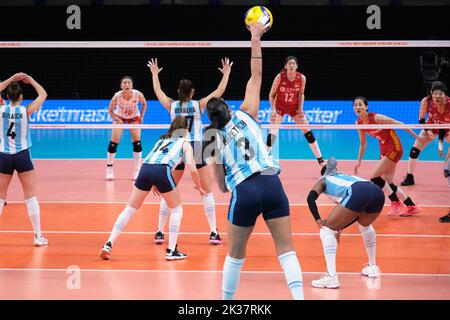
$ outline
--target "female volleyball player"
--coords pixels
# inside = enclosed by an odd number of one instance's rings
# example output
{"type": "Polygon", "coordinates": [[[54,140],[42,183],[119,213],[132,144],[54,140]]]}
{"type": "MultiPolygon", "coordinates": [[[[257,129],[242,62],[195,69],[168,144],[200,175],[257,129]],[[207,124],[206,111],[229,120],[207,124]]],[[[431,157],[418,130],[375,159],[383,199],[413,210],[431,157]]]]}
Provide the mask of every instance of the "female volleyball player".
{"type": "Polygon", "coordinates": [[[169,260],[187,259],[187,255],[177,250],[177,239],[183,213],[179,192],[175,184],[171,173],[171,169],[184,158],[188,166],[195,184],[195,188],[199,191],[202,196],[206,193],[202,189],[199,176],[193,156],[193,151],[189,142],[186,138],[188,126],[188,122],[186,118],[178,115],[172,122],[167,134],[162,135],[153,148],[144,160],[127,205],[116,220],[110,236],[106,243],[103,247],[99,254],[102,259],[109,260],[113,244],[119,235],[125,228],[131,218],[141,206],[149,191],[153,188],[155,192],[160,193],[168,205],[171,214],[169,224],[169,245],[166,251],[166,259],[169,260]]]}
{"type": "MultiPolygon", "coordinates": [[[[393,183],[393,180],[397,164],[400,160],[403,154],[402,144],[394,129],[358,129],[360,144],[357,163],[354,168],[354,173],[357,174],[364,154],[366,149],[366,133],[379,141],[380,149],[380,160],[371,175],[371,181],[380,187],[388,196],[391,201],[391,208],[389,215],[409,216],[420,212],[419,209],[407,194],[403,190],[393,183]],[[399,197],[407,207],[402,211],[402,206],[399,197]]],[[[357,96],[354,100],[354,110],[358,118],[355,124],[402,124],[402,123],[386,116],[379,114],[368,112],[368,103],[366,98],[357,96]]],[[[404,129],[409,133],[416,138],[422,139],[410,129],[404,129]]]]}
{"type": "MultiPolygon", "coordinates": [[[[141,124],[144,118],[147,106],[146,100],[144,96],[140,91],[133,89],[133,79],[129,76],[124,76],[121,80],[121,90],[115,93],[109,104],[109,114],[113,119],[113,124],[141,124]],[[139,111],[138,103],[141,102],[141,111],[139,111]]],[[[121,128],[112,129],[111,140],[108,147],[107,156],[107,164],[106,179],[110,180],[114,179],[113,165],[116,154],[118,144],[122,135],[123,129],[121,128]]],[[[142,156],[141,133],[141,129],[138,128],[130,129],[133,148],[134,168],[134,173],[133,178],[136,179],[140,169],[142,156]]]]}
{"type": "Polygon", "coordinates": [[[309,209],[313,216],[320,230],[320,236],[326,261],[327,271],[320,279],[312,281],[312,286],[319,288],[338,288],[340,284],[338,278],[336,271],[336,251],[341,231],[356,221],[362,235],[369,262],[360,272],[364,275],[373,278],[379,277],[379,269],[376,263],[376,234],[372,225],[384,207],[385,197],[383,191],[376,185],[364,179],[355,176],[339,173],[337,169],[337,163],[335,159],[331,158],[321,172],[322,176],[315,184],[311,190],[307,198],[309,209]],[[326,219],[322,220],[315,202],[321,193],[323,193],[330,197],[337,205],[326,219]]]}
{"type": "MultiPolygon", "coordinates": [[[[303,74],[297,71],[298,65],[297,57],[289,56],[285,59],[284,68],[274,79],[269,95],[269,99],[271,107],[271,111],[270,124],[279,124],[282,122],[284,115],[288,114],[297,124],[308,124],[303,111],[303,105],[305,98],[304,91],[305,93],[306,78],[303,74]]],[[[309,129],[302,129],[304,135],[308,142],[310,147],[318,162],[321,167],[324,163],[319,146],[311,130],[309,129]]],[[[270,148],[274,143],[276,138],[276,134],[268,133],[267,144],[270,148]]],[[[274,132],[278,132],[277,128],[274,132]]]]}
{"type": "MultiPolygon", "coordinates": [[[[209,243],[214,244],[220,244],[222,241],[218,232],[216,224],[216,216],[214,195],[211,188],[211,180],[209,172],[201,152],[202,138],[202,114],[206,106],[208,100],[213,97],[221,97],[226,89],[233,62],[230,62],[227,57],[222,60],[222,68],[218,68],[223,75],[217,88],[207,96],[199,100],[192,100],[194,93],[194,88],[192,82],[186,79],[182,79],[179,84],[178,89],[179,100],[174,100],[168,97],[161,88],[159,77],[159,72],[163,69],[158,66],[157,59],[151,59],[148,63],[152,76],[153,89],[158,99],[164,108],[169,112],[172,119],[177,116],[181,115],[187,118],[189,125],[189,139],[192,145],[198,171],[201,179],[202,187],[206,192],[203,198],[204,207],[204,211],[208,221],[210,229],[209,243]]],[[[167,205],[163,199],[161,199],[158,228],[155,237],[155,243],[164,243],[164,229],[169,213],[167,205]]],[[[180,163],[175,169],[174,174],[175,183],[178,184],[182,177],[184,172],[184,163],[180,163]]]]}
{"type": "Polygon", "coordinates": [[[36,196],[36,187],[34,166],[31,159],[29,149],[32,145],[29,127],[29,118],[31,114],[38,110],[46,99],[47,94],[43,87],[30,76],[24,73],[17,73],[5,81],[0,83],[0,92],[7,88],[7,98],[11,104],[0,105],[0,217],[5,203],[8,188],[14,172],[16,170],[23,189],[24,197],[30,221],[34,231],[34,246],[43,246],[48,244],[48,240],[44,238],[41,233],[40,220],[40,208],[36,196]],[[27,106],[22,106],[23,96],[21,87],[19,81],[33,86],[39,96],[27,106]]]}
{"type": "Polygon", "coordinates": [[[262,75],[262,54],[260,38],[265,31],[263,24],[259,23],[250,26],[251,36],[251,76],[247,84],[244,101],[237,112],[233,116],[227,103],[222,98],[212,98],[208,101],[206,111],[211,124],[205,131],[204,155],[213,157],[215,177],[222,192],[232,191],[232,195],[228,215],[228,236],[229,241],[228,254],[224,262],[222,287],[224,299],[233,299],[240,277],[240,273],[246,254],[246,246],[258,216],[262,213],[274,240],[278,258],[285,274],[288,285],[294,299],[303,299],[303,286],[301,269],[292,242],[291,236],[289,203],[278,175],[280,171],[279,165],[269,152],[261,134],[261,127],[258,121],[262,75]]]}
{"type": "MultiPolygon", "coordinates": [[[[450,97],[447,96],[447,88],[445,84],[439,81],[436,81],[432,83],[430,95],[422,99],[419,112],[419,123],[426,124],[450,124],[450,97]],[[428,120],[424,120],[428,114],[428,120]]],[[[416,140],[411,149],[408,164],[408,169],[407,174],[401,184],[403,186],[415,185],[414,173],[418,158],[421,151],[434,139],[439,135],[439,152],[441,155],[443,148],[443,142],[444,136],[450,144],[450,130],[446,129],[446,130],[433,129],[431,130],[425,129],[421,131],[419,136],[423,138],[422,140],[416,140]]]]}

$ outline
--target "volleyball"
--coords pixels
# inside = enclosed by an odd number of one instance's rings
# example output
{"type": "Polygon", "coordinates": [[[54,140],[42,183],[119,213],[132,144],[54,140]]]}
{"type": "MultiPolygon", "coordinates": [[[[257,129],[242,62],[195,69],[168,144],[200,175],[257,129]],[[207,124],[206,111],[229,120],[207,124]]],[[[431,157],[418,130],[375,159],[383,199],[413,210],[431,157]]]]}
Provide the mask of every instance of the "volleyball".
{"type": "Polygon", "coordinates": [[[254,6],[247,11],[245,15],[245,23],[246,27],[250,30],[250,23],[253,22],[253,23],[260,22],[266,27],[266,31],[269,30],[272,25],[273,21],[273,17],[271,12],[266,7],[262,6],[254,6]]]}

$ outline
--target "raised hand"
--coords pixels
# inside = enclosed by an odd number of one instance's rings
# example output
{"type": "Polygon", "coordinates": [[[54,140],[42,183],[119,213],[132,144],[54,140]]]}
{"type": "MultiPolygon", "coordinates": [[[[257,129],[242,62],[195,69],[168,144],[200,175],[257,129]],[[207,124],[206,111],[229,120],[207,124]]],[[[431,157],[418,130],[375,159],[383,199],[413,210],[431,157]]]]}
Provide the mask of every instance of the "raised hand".
{"type": "Polygon", "coordinates": [[[148,62],[147,66],[149,67],[152,74],[158,74],[164,68],[159,68],[157,58],[151,58],[148,62]]]}
{"type": "Polygon", "coordinates": [[[222,68],[219,67],[218,70],[220,70],[220,72],[224,74],[228,73],[228,75],[231,71],[231,67],[233,64],[233,62],[230,62],[229,58],[225,57],[224,59],[221,59],[222,64],[222,68]]]}
{"type": "MultiPolygon", "coordinates": [[[[254,37],[261,38],[261,37],[268,29],[268,27],[264,26],[265,25],[261,22],[259,21],[256,23],[250,23],[250,30],[252,37],[254,37]]],[[[263,20],[263,18],[260,18],[260,20],[263,20]]]]}
{"type": "Polygon", "coordinates": [[[26,73],[21,72],[14,74],[12,77],[12,81],[23,81],[28,75],[26,73]]]}

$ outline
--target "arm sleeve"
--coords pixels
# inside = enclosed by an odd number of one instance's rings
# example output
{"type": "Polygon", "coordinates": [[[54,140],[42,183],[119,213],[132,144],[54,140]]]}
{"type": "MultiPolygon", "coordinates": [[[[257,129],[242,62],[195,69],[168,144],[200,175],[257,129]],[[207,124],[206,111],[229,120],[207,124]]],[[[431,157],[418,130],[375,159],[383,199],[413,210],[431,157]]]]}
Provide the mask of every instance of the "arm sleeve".
{"type": "Polygon", "coordinates": [[[310,211],[316,221],[321,219],[321,218],[319,214],[317,206],[315,201],[316,201],[319,196],[319,195],[315,190],[311,190],[307,198],[307,200],[309,208],[310,211]]]}

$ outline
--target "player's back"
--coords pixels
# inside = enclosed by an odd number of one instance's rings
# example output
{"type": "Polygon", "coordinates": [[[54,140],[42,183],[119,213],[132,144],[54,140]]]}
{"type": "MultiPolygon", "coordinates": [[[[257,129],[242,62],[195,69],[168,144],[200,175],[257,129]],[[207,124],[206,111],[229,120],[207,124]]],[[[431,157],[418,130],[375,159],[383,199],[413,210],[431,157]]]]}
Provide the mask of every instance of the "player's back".
{"type": "Polygon", "coordinates": [[[29,122],[27,110],[26,106],[20,106],[2,105],[0,108],[0,152],[10,154],[14,154],[27,149],[32,146],[29,130],[29,122]]]}
{"type": "Polygon", "coordinates": [[[338,202],[343,198],[348,195],[348,192],[350,192],[350,189],[353,184],[360,181],[369,181],[356,176],[339,173],[334,175],[324,176],[325,185],[326,185],[324,193],[330,197],[333,201],[338,202]]]}
{"type": "Polygon", "coordinates": [[[181,161],[183,157],[183,145],[186,140],[185,138],[173,137],[169,139],[161,139],[157,141],[153,148],[145,158],[143,162],[145,164],[167,164],[171,168],[173,167],[181,161]]]}
{"type": "Polygon", "coordinates": [[[237,110],[231,119],[221,130],[222,139],[219,143],[219,148],[225,169],[225,182],[229,190],[234,190],[238,184],[253,174],[259,172],[267,171],[268,174],[278,174],[280,170],[279,162],[267,151],[267,147],[263,139],[260,125],[252,116],[241,110],[237,110]]]}
{"type": "Polygon", "coordinates": [[[188,129],[189,133],[188,140],[193,141],[202,141],[202,124],[201,115],[202,117],[200,106],[198,100],[190,100],[181,104],[178,100],[172,102],[170,108],[170,116],[172,120],[178,116],[184,116],[188,123],[188,129]]]}

